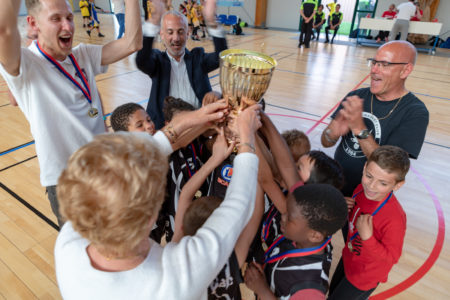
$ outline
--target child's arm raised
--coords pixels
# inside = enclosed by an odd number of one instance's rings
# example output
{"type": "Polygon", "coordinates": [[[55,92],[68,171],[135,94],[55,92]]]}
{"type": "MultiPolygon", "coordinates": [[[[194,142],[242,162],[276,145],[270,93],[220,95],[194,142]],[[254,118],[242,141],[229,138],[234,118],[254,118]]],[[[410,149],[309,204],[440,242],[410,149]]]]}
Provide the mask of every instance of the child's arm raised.
{"type": "Polygon", "coordinates": [[[177,242],[183,237],[182,226],[184,215],[187,209],[191,203],[194,196],[206,179],[216,167],[220,165],[220,163],[230,155],[234,147],[234,141],[228,147],[223,128],[221,128],[213,147],[213,154],[208,160],[188,181],[184,186],[180,194],[177,211],[175,217],[175,224],[174,235],[172,241],[177,242]]]}
{"type": "Polygon", "coordinates": [[[288,147],[285,141],[280,134],[268,116],[264,112],[260,112],[262,125],[261,130],[269,142],[270,148],[275,159],[276,164],[287,187],[290,188],[300,180],[296,165],[288,147]]]}
{"type": "Polygon", "coordinates": [[[246,260],[250,247],[257,232],[264,212],[264,193],[260,185],[258,185],[256,195],[255,206],[253,214],[250,220],[240,235],[234,248],[240,269],[242,267],[246,260]]]}
{"type": "Polygon", "coordinates": [[[256,153],[259,159],[258,180],[264,192],[268,195],[270,199],[274,204],[277,209],[280,213],[284,213],[286,210],[286,199],[280,188],[273,178],[273,174],[268,162],[265,158],[268,157],[264,153],[265,151],[268,152],[264,144],[261,140],[257,138],[256,149],[256,153]]]}

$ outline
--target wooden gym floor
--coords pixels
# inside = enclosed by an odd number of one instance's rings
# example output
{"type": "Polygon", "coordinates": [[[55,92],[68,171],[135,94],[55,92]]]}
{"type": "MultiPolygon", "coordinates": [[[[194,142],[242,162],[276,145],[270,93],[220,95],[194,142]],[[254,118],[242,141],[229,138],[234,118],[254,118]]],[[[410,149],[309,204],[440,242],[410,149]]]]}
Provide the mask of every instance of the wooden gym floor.
{"type": "MultiPolygon", "coordinates": [[[[388,282],[379,286],[374,294],[376,300],[391,297],[395,299],[450,299],[450,292],[447,286],[450,281],[450,238],[445,236],[445,226],[450,224],[448,220],[450,211],[449,196],[450,170],[450,66],[449,53],[439,49],[437,56],[420,54],[414,71],[407,80],[407,88],[424,101],[430,112],[430,123],[419,160],[412,161],[412,168],[407,177],[407,184],[396,194],[407,214],[408,225],[402,257],[390,274],[388,282]]],[[[53,226],[56,222],[43,188],[39,182],[39,169],[34,147],[28,124],[19,108],[9,105],[6,83],[0,78],[0,299],[60,299],[54,271],[53,250],[57,232],[53,226]]],[[[334,149],[322,149],[320,142],[320,134],[329,121],[329,115],[340,100],[353,88],[368,87],[366,58],[372,57],[377,49],[368,47],[356,47],[347,43],[339,43],[347,39],[340,37],[334,45],[313,42],[310,49],[297,49],[297,33],[252,29],[246,28],[243,36],[227,36],[229,47],[261,51],[275,58],[279,63],[265,97],[268,111],[281,131],[295,127],[308,133],[313,149],[321,149],[331,155],[334,149]]],[[[128,102],[139,102],[145,107],[149,95],[151,80],[135,68],[133,55],[109,67],[108,73],[96,77],[104,104],[104,111],[107,115],[118,105],[128,102]]],[[[76,15],[76,42],[103,44],[115,37],[113,15],[101,15],[102,28],[105,38],[89,37],[81,26],[81,15],[76,15]]],[[[340,232],[333,241],[335,247],[333,269],[339,258],[343,244],[340,232]]],[[[209,40],[198,42],[189,41],[187,47],[203,46],[210,52],[213,47],[209,40]]],[[[217,70],[210,74],[213,89],[220,90],[217,70]]]]}

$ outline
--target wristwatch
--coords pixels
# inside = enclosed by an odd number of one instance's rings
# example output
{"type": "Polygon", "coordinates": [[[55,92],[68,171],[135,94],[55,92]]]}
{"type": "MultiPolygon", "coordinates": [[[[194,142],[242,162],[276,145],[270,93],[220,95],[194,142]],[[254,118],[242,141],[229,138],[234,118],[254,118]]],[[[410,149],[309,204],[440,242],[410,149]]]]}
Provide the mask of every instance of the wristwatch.
{"type": "Polygon", "coordinates": [[[367,139],[369,137],[370,133],[371,132],[367,129],[364,129],[357,135],[354,136],[358,139],[367,139]]]}

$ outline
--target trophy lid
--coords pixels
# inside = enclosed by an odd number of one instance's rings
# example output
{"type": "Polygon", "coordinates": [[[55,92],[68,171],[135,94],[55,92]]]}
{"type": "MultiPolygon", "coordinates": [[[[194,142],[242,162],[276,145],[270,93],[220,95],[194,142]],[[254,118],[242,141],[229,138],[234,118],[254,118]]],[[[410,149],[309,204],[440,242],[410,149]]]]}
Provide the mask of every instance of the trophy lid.
{"type": "Polygon", "coordinates": [[[257,52],[248,50],[238,49],[228,49],[221,52],[219,56],[220,56],[221,63],[228,67],[232,67],[236,68],[245,69],[248,71],[253,70],[269,71],[269,72],[273,71],[277,64],[276,60],[269,56],[262,53],[257,52]]]}

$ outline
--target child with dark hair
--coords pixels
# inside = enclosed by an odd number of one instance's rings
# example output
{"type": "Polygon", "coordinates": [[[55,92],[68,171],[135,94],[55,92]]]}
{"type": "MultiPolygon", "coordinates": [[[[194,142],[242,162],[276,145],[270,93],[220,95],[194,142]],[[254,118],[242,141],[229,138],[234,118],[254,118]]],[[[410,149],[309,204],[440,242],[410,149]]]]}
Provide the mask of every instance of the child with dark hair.
{"type": "Polygon", "coordinates": [[[304,155],[297,161],[297,165],[299,172],[300,178],[306,183],[326,183],[330,184],[339,189],[341,189],[344,184],[344,179],[343,170],[339,163],[335,160],[323,152],[318,150],[314,150],[304,155]]]}
{"type": "Polygon", "coordinates": [[[349,212],[348,225],[349,230],[341,259],[333,276],[330,286],[330,295],[328,299],[366,299],[376,288],[380,282],[386,282],[390,271],[394,264],[398,262],[401,255],[406,228],[406,216],[400,204],[393,193],[399,189],[405,182],[405,178],[410,166],[408,153],[400,148],[395,146],[384,145],[374,150],[366,162],[363,172],[361,183],[355,190],[352,198],[347,198],[349,212]]]}
{"type": "Polygon", "coordinates": [[[279,236],[269,247],[265,254],[264,267],[257,263],[251,264],[245,273],[245,282],[248,287],[255,292],[260,299],[271,299],[289,297],[296,299],[324,299],[328,289],[328,276],[331,263],[331,236],[343,226],[347,218],[347,205],[341,192],[333,186],[326,184],[309,184],[294,189],[289,195],[287,201],[287,211],[282,215],[281,228],[283,235],[279,236]]]}
{"type": "Polygon", "coordinates": [[[188,111],[193,111],[196,109],[192,105],[179,98],[176,98],[171,96],[167,96],[164,100],[163,111],[164,119],[165,119],[167,123],[171,120],[172,120],[174,115],[175,115],[179,112],[188,111]]]}
{"type": "Polygon", "coordinates": [[[294,159],[294,161],[298,161],[300,157],[307,153],[311,150],[311,147],[309,139],[304,132],[300,131],[296,129],[295,129],[284,131],[281,135],[285,140],[291,152],[294,159]]]}
{"type": "MultiPolygon", "coordinates": [[[[195,235],[198,229],[204,224],[215,209],[219,207],[223,198],[215,196],[207,196],[198,198],[194,202],[195,194],[207,178],[210,173],[225,159],[229,156],[235,146],[234,142],[229,145],[225,137],[223,128],[221,128],[213,146],[212,155],[202,167],[184,186],[179,198],[178,207],[175,219],[175,232],[172,241],[179,242],[185,236],[195,235]]],[[[233,252],[229,258],[227,263],[208,287],[208,299],[241,299],[239,284],[243,282],[240,270],[244,263],[250,246],[258,228],[263,212],[263,195],[262,190],[258,187],[256,195],[256,202],[252,217],[241,233],[237,241],[233,252]]],[[[236,145],[239,148],[246,145],[236,145]]]]}
{"type": "Polygon", "coordinates": [[[118,107],[112,112],[110,121],[112,127],[115,132],[120,131],[136,131],[147,132],[152,135],[155,133],[155,126],[144,108],[140,105],[136,103],[127,103],[118,107]]]}

